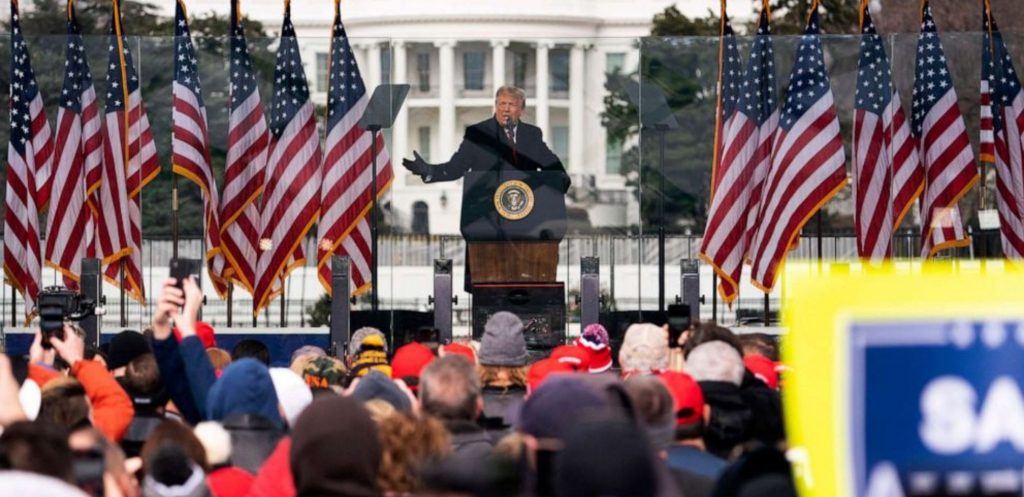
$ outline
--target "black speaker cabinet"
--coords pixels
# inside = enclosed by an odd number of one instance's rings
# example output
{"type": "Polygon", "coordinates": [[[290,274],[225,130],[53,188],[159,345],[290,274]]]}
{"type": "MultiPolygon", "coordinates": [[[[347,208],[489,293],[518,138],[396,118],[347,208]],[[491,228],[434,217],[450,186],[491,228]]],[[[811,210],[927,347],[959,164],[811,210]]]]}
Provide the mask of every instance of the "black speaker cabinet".
{"type": "Polygon", "coordinates": [[[433,314],[429,312],[424,312],[400,310],[392,311],[352,311],[350,318],[351,334],[365,326],[370,326],[380,329],[387,337],[390,345],[388,350],[393,354],[394,350],[412,341],[417,329],[422,326],[433,326],[433,314]]]}
{"type": "Polygon", "coordinates": [[[483,283],[473,285],[472,327],[474,340],[479,340],[483,335],[485,325],[490,316],[499,311],[508,311],[518,316],[524,323],[524,333],[527,347],[531,349],[549,349],[565,343],[566,333],[566,316],[564,283],[483,283]]]}

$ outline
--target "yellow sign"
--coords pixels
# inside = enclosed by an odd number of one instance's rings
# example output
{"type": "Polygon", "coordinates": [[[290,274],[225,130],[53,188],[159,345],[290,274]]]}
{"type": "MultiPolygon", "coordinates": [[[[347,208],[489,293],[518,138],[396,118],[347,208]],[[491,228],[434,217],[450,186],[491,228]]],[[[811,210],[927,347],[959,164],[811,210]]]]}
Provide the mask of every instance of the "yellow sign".
{"type": "Polygon", "coordinates": [[[989,495],[1013,482],[1012,494],[1022,495],[1023,479],[998,480],[1002,474],[1021,474],[1024,463],[1024,409],[1024,313],[1024,274],[1000,263],[963,262],[957,265],[919,265],[870,269],[855,265],[846,270],[801,271],[798,265],[788,269],[783,309],[787,332],[783,340],[783,363],[788,366],[782,390],[791,460],[800,495],[817,497],[964,495],[989,495]]]}
{"type": "Polygon", "coordinates": [[[501,184],[496,191],[493,199],[496,210],[503,218],[510,220],[519,220],[524,218],[531,213],[534,206],[534,194],[529,185],[522,181],[516,180],[509,180],[501,184]]]}

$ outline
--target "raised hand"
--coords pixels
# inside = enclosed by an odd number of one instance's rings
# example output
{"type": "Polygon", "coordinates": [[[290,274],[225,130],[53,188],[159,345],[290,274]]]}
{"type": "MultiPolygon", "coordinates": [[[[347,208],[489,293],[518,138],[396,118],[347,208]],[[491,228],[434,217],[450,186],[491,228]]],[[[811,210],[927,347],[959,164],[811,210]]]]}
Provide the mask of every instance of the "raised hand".
{"type": "Polygon", "coordinates": [[[64,339],[53,336],[49,337],[49,341],[60,357],[72,367],[79,361],[84,359],[85,345],[84,340],[72,326],[64,325],[64,339]]]}
{"type": "Polygon", "coordinates": [[[413,153],[415,159],[403,159],[402,163],[404,167],[414,174],[422,177],[429,172],[430,165],[415,151],[413,153]]]}
{"type": "Polygon", "coordinates": [[[175,322],[183,337],[191,336],[195,334],[195,324],[198,318],[198,314],[203,302],[203,296],[202,291],[193,277],[185,278],[183,283],[184,295],[184,306],[175,322]]]}
{"type": "Polygon", "coordinates": [[[177,280],[174,278],[169,278],[164,280],[160,295],[157,300],[157,304],[156,309],[153,315],[151,324],[155,339],[160,340],[166,340],[172,334],[172,321],[178,316],[180,307],[185,304],[185,295],[183,290],[177,287],[177,280]]]}

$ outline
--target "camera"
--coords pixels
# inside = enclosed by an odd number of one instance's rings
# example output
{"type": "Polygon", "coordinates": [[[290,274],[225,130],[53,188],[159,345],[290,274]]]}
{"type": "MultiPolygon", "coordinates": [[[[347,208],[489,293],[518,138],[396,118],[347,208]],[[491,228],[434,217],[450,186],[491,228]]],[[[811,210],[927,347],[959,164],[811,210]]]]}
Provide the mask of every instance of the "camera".
{"type": "Polygon", "coordinates": [[[64,336],[63,327],[66,320],[79,321],[93,315],[96,310],[96,304],[94,300],[62,286],[48,286],[38,293],[36,307],[40,320],[40,325],[42,336],[41,345],[47,349],[51,348],[49,337],[56,337],[63,340],[64,336]]]}

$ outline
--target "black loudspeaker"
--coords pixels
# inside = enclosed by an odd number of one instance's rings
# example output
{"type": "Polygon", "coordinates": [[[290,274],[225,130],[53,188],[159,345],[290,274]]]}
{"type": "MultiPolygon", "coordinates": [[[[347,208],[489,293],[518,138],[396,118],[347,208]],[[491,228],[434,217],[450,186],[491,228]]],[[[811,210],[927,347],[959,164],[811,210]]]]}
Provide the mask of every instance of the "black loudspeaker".
{"type": "Polygon", "coordinates": [[[379,329],[388,337],[389,351],[392,355],[394,350],[412,341],[416,331],[422,326],[433,326],[433,313],[402,310],[392,311],[352,311],[350,316],[351,328],[352,333],[365,326],[371,326],[379,329]]]}
{"type": "Polygon", "coordinates": [[[618,354],[622,344],[625,333],[629,326],[636,323],[650,323],[661,326],[667,323],[667,312],[652,310],[647,311],[627,310],[625,311],[615,311],[602,313],[599,319],[599,323],[607,330],[614,364],[618,368],[618,354]]]}
{"type": "Polygon", "coordinates": [[[493,283],[477,284],[473,286],[472,326],[474,339],[478,340],[483,336],[485,325],[490,316],[499,311],[510,311],[524,322],[524,333],[527,347],[531,349],[549,349],[565,343],[566,333],[566,316],[564,283],[519,283],[505,284],[493,283]]]}

